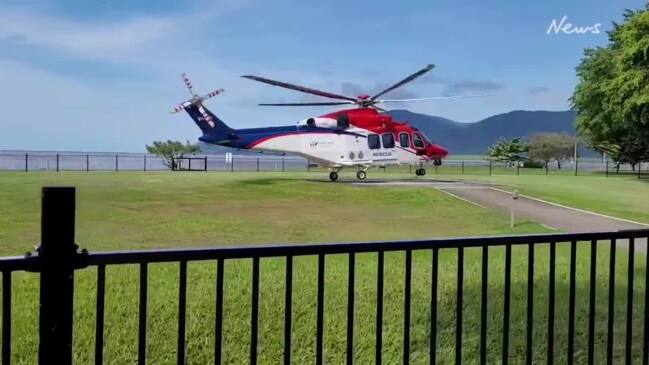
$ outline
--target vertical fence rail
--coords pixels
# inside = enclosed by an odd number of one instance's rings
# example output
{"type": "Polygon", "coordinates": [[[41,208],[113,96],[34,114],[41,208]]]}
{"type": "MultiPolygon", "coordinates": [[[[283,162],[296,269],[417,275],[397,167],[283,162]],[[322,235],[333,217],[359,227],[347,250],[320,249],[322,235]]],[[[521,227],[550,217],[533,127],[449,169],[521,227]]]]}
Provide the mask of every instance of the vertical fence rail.
{"type": "Polygon", "coordinates": [[[481,303],[480,326],[480,365],[487,365],[487,321],[488,299],[488,259],[489,247],[485,244],[482,249],[481,295],[481,303]]]}
{"type": "Polygon", "coordinates": [[[608,312],[607,335],[607,364],[613,364],[613,348],[614,332],[613,334],[614,326],[614,313],[615,291],[614,284],[615,286],[615,267],[616,245],[616,240],[612,239],[610,243],[609,266],[609,285],[608,312]]]}
{"type": "Polygon", "coordinates": [[[146,341],[147,313],[147,302],[148,270],[147,263],[140,263],[139,282],[139,316],[138,339],[138,364],[143,365],[146,363],[146,341]]]}
{"type": "Polygon", "coordinates": [[[588,336],[588,343],[587,347],[588,353],[588,365],[594,365],[594,351],[595,329],[595,317],[596,305],[595,301],[596,297],[596,289],[597,285],[596,281],[597,253],[597,241],[592,239],[591,244],[590,267],[589,287],[589,291],[588,336]]]}
{"type": "Polygon", "coordinates": [[[257,364],[258,331],[259,293],[259,257],[254,257],[252,265],[252,287],[251,324],[250,359],[250,364],[257,364]]]}
{"type": "Polygon", "coordinates": [[[291,365],[291,350],[292,306],[292,292],[293,270],[293,257],[289,255],[286,257],[285,298],[285,306],[284,345],[284,365],[291,365]]]}
{"type": "Polygon", "coordinates": [[[404,292],[404,320],[403,327],[404,325],[403,334],[403,365],[409,364],[410,356],[410,326],[411,304],[411,288],[412,266],[412,250],[406,250],[405,255],[405,269],[404,292]]]}
{"type": "Polygon", "coordinates": [[[463,313],[463,295],[464,273],[464,247],[460,246],[458,249],[457,276],[457,287],[456,310],[456,340],[455,363],[458,365],[462,365],[462,347],[463,313]]]}
{"type": "Polygon", "coordinates": [[[185,346],[186,330],[186,303],[187,269],[187,261],[182,260],[179,264],[179,287],[178,310],[178,327],[177,350],[177,364],[181,365],[185,364],[186,350],[185,346]]]}
{"type": "Polygon", "coordinates": [[[383,322],[383,309],[384,269],[384,251],[378,251],[377,272],[377,295],[376,318],[376,324],[375,355],[375,364],[380,365],[382,362],[382,344],[383,322]]]}
{"type": "Polygon", "coordinates": [[[10,364],[11,354],[11,302],[12,304],[11,295],[11,271],[3,271],[2,276],[3,298],[2,303],[2,364],[6,365],[10,364]]]}
{"type": "MultiPolygon", "coordinates": [[[[649,346],[647,346],[649,342],[649,252],[647,252],[645,254],[645,286],[644,309],[643,348],[642,353],[642,364],[647,365],[649,362],[649,346]]],[[[649,251],[649,236],[646,239],[647,242],[645,247],[647,251],[649,251]]]]}
{"type": "Polygon", "coordinates": [[[103,331],[104,327],[105,297],[105,265],[98,265],[97,276],[97,287],[96,310],[95,339],[95,364],[99,365],[103,364],[103,337],[104,339],[103,331]]]}
{"type": "Polygon", "coordinates": [[[567,358],[568,364],[573,364],[574,358],[574,352],[575,318],[575,309],[576,263],[576,255],[577,245],[576,241],[572,241],[570,245],[570,261],[569,284],[569,302],[568,309],[569,313],[568,320],[568,349],[567,358]]]}
{"type": "Polygon", "coordinates": [[[550,243],[549,274],[549,289],[548,318],[547,341],[547,364],[552,365],[554,362],[554,345],[555,327],[554,323],[555,311],[555,277],[556,255],[556,245],[555,241],[550,243]]]}
{"type": "Polygon", "coordinates": [[[504,299],[503,322],[503,330],[502,353],[502,361],[503,365],[507,365],[509,362],[509,344],[510,310],[511,273],[511,244],[507,243],[505,250],[505,266],[504,281],[505,279],[504,288],[504,299]]]}
{"type": "Polygon", "coordinates": [[[324,296],[325,264],[325,255],[321,253],[318,256],[318,267],[317,290],[317,307],[316,340],[316,365],[322,365],[324,360],[323,357],[324,312],[324,296]]]}
{"type": "Polygon", "coordinates": [[[530,243],[528,246],[528,264],[527,287],[527,326],[526,363],[530,365],[532,364],[533,356],[533,309],[534,301],[533,303],[534,283],[534,261],[535,255],[534,244],[530,243]]]}
{"type": "Polygon", "coordinates": [[[220,365],[222,361],[222,341],[223,319],[223,296],[224,274],[224,259],[218,259],[217,264],[216,292],[215,305],[215,345],[214,354],[215,352],[214,361],[215,365],[220,365]]]}
{"type": "Polygon", "coordinates": [[[632,364],[632,344],[633,336],[632,338],[633,312],[633,296],[634,270],[635,242],[632,237],[629,241],[628,254],[628,263],[627,268],[628,268],[627,291],[627,306],[626,329],[625,359],[625,363],[628,365],[632,364]]]}
{"type": "Polygon", "coordinates": [[[347,339],[346,358],[347,364],[351,365],[353,362],[353,351],[354,323],[354,306],[355,274],[355,254],[350,252],[348,260],[348,300],[347,307],[348,305],[347,320],[347,339]]]}
{"type": "Polygon", "coordinates": [[[429,352],[430,364],[433,365],[436,363],[437,325],[437,303],[438,281],[438,271],[439,249],[435,247],[432,251],[431,296],[431,308],[430,312],[431,316],[430,333],[430,345],[429,352]]]}

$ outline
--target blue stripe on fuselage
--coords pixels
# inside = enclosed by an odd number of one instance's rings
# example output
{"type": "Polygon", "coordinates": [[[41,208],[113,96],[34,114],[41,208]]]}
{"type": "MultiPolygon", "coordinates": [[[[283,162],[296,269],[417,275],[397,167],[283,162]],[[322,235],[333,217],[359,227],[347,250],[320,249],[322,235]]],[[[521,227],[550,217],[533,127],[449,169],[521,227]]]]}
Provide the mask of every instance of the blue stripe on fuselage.
{"type": "Polygon", "coordinates": [[[199,138],[200,141],[239,149],[248,149],[255,145],[258,141],[272,138],[276,136],[280,136],[296,134],[309,134],[313,133],[324,134],[343,134],[352,135],[360,137],[365,137],[364,135],[346,131],[327,128],[300,126],[285,126],[258,128],[242,129],[234,130],[230,135],[228,140],[218,140],[215,135],[210,134],[209,130],[204,132],[203,136],[199,138]]]}

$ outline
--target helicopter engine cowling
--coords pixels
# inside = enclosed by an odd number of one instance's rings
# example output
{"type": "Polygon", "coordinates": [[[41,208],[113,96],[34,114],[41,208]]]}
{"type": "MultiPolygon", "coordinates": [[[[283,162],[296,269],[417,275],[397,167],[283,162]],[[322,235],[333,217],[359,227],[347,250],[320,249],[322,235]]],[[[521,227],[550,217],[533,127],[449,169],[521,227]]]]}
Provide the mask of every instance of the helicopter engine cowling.
{"type": "Polygon", "coordinates": [[[339,123],[338,119],[330,118],[325,118],[317,117],[315,118],[309,118],[298,122],[298,126],[310,128],[314,128],[316,127],[323,128],[338,129],[339,123]]]}

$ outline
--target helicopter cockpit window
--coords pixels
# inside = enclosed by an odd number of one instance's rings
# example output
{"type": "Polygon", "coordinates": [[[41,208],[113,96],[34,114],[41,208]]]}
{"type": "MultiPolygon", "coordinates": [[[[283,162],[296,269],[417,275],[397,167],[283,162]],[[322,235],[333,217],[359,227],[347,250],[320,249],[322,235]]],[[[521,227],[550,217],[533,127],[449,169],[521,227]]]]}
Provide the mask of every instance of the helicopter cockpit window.
{"type": "Polygon", "coordinates": [[[413,133],[413,143],[416,148],[424,148],[424,143],[421,137],[418,133],[413,133]]]}
{"type": "Polygon", "coordinates": [[[400,143],[401,147],[406,148],[410,147],[409,146],[409,138],[407,133],[401,133],[399,136],[400,143]]]}
{"type": "Polygon", "coordinates": [[[383,149],[384,148],[394,148],[395,146],[395,142],[394,137],[392,133],[385,133],[387,134],[382,134],[383,149]]]}
{"type": "Polygon", "coordinates": [[[375,134],[369,134],[367,138],[368,143],[368,147],[371,149],[379,149],[380,147],[380,142],[379,135],[375,134]]]}

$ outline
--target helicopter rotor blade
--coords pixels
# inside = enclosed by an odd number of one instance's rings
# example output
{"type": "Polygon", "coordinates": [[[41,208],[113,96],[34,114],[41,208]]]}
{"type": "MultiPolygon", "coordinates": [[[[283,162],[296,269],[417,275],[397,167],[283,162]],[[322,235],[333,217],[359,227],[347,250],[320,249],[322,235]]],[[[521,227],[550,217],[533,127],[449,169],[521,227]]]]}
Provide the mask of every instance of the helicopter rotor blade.
{"type": "Polygon", "coordinates": [[[383,95],[412,81],[426,73],[430,71],[434,68],[434,64],[429,64],[424,68],[410,75],[404,79],[398,82],[384,90],[375,95],[370,98],[370,100],[375,100],[382,95],[383,95]]]}
{"type": "Polygon", "coordinates": [[[206,94],[199,99],[203,100],[206,100],[220,94],[224,92],[225,90],[221,88],[213,91],[207,94],[206,94]]]}
{"type": "Polygon", "coordinates": [[[469,98],[473,98],[490,96],[493,94],[477,94],[475,95],[464,95],[442,96],[428,97],[420,98],[398,99],[388,99],[376,100],[376,103],[388,103],[409,102],[423,101],[432,100],[443,100],[454,99],[469,98]]]}
{"type": "Polygon", "coordinates": [[[260,106],[332,106],[345,105],[354,104],[354,103],[350,101],[346,101],[344,102],[317,102],[295,103],[265,103],[257,104],[260,106]]]}
{"type": "Polygon", "coordinates": [[[272,85],[306,93],[333,99],[346,100],[356,102],[355,98],[335,94],[292,84],[256,76],[250,75],[244,75],[240,77],[272,85]]]}
{"type": "Polygon", "coordinates": [[[185,85],[188,91],[193,98],[195,96],[192,85],[189,79],[186,74],[187,73],[182,73],[181,76],[181,78],[185,85]]]}

